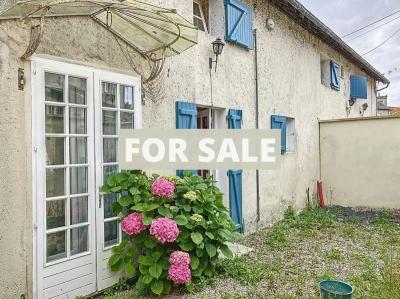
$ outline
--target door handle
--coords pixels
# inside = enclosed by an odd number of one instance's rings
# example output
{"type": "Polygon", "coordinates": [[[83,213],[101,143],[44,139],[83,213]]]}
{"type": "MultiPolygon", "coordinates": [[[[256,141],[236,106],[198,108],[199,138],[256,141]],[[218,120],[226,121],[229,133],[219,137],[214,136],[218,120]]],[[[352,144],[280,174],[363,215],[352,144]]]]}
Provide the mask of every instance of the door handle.
{"type": "Polygon", "coordinates": [[[103,207],[102,206],[102,199],[106,193],[104,192],[99,191],[99,208],[103,207]]]}

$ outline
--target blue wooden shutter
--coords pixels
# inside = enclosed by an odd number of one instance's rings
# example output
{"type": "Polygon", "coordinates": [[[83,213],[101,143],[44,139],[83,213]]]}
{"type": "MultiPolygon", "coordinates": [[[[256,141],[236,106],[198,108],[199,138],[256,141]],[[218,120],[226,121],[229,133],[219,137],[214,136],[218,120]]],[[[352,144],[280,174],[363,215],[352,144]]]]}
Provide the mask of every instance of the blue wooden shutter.
{"type": "Polygon", "coordinates": [[[242,125],[242,110],[230,109],[229,109],[227,118],[228,122],[228,128],[231,129],[241,129],[242,125]]]}
{"type": "MultiPolygon", "coordinates": [[[[179,129],[196,129],[197,127],[197,106],[193,103],[183,102],[177,101],[176,104],[176,128],[179,129]]],[[[177,175],[182,177],[183,175],[184,170],[177,170],[177,175]]],[[[191,171],[193,175],[194,175],[198,174],[196,170],[189,170],[191,171]]]]}
{"type": "Polygon", "coordinates": [[[281,131],[281,154],[285,153],[286,151],[286,117],[284,116],[275,115],[271,115],[271,129],[280,129],[281,131]]]}
{"type": "MultiPolygon", "coordinates": [[[[242,170],[228,170],[229,184],[229,199],[230,213],[231,217],[235,224],[237,230],[241,233],[243,232],[242,194],[242,170]]],[[[242,110],[229,109],[227,117],[228,125],[228,129],[242,129],[242,124],[243,114],[242,110]]]]}
{"type": "Polygon", "coordinates": [[[351,75],[350,78],[350,97],[355,99],[359,98],[360,99],[367,99],[367,78],[363,76],[359,76],[351,75]]]}
{"type": "Polygon", "coordinates": [[[336,62],[331,60],[330,63],[330,68],[331,84],[331,88],[336,90],[340,90],[340,67],[336,62]]]}
{"type": "Polygon", "coordinates": [[[242,3],[238,0],[224,0],[225,5],[226,15],[226,33],[225,40],[232,42],[250,49],[254,48],[253,47],[253,15],[251,7],[248,6],[242,3]]]}
{"type": "Polygon", "coordinates": [[[230,205],[230,213],[231,217],[235,224],[236,229],[241,233],[243,232],[243,226],[242,203],[242,170],[228,170],[229,182],[229,189],[230,201],[229,199],[230,205]]]}
{"type": "Polygon", "coordinates": [[[196,129],[197,127],[197,108],[195,104],[193,103],[183,102],[177,101],[176,104],[176,128],[179,129],[196,129]]]}

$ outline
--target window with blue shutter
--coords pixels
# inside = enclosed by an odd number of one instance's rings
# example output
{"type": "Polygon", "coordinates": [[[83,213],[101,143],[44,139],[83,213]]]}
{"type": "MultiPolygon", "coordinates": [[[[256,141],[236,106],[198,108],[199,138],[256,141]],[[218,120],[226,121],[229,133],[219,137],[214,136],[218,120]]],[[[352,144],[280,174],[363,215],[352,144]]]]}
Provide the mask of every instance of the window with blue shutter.
{"type": "Polygon", "coordinates": [[[367,99],[367,78],[363,76],[359,76],[351,75],[350,78],[350,97],[354,99],[367,99]]]}
{"type": "Polygon", "coordinates": [[[286,117],[284,116],[275,115],[271,115],[271,129],[280,129],[281,131],[281,154],[285,153],[286,151],[286,117]]]}
{"type": "MultiPolygon", "coordinates": [[[[179,129],[196,129],[197,127],[197,108],[196,104],[192,103],[176,101],[176,128],[179,129]]],[[[177,175],[182,177],[184,172],[184,170],[177,170],[177,175]]],[[[198,174],[196,170],[189,170],[191,171],[193,175],[194,175],[198,174]]]]}
{"type": "MultiPolygon", "coordinates": [[[[230,215],[235,224],[237,230],[242,234],[244,229],[243,220],[242,203],[243,199],[242,188],[242,170],[228,170],[229,184],[229,199],[230,215]]],[[[233,109],[229,109],[227,117],[228,125],[228,129],[241,129],[242,127],[243,114],[242,110],[233,109]]]]}
{"type": "Polygon", "coordinates": [[[340,90],[340,66],[335,61],[331,60],[330,62],[330,66],[331,88],[336,90],[340,90]]]}
{"type": "Polygon", "coordinates": [[[254,48],[253,47],[253,15],[251,7],[248,6],[242,3],[238,0],[224,0],[225,5],[226,15],[226,33],[225,40],[232,42],[250,49],[254,48]]]}

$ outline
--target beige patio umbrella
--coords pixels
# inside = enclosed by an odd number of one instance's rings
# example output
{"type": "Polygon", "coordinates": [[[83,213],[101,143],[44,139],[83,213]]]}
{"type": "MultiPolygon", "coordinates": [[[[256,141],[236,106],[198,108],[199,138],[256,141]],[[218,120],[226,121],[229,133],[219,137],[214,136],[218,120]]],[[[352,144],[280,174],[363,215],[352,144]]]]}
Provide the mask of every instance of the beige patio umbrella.
{"type": "MultiPolygon", "coordinates": [[[[153,62],[152,73],[157,73],[165,58],[179,54],[197,43],[198,29],[173,9],[167,9],[134,0],[22,0],[4,12],[0,14],[0,19],[14,19],[41,18],[42,22],[46,18],[73,16],[88,16],[97,22],[148,60],[153,62]]],[[[33,54],[39,44],[43,26],[39,25],[32,29],[31,36],[31,41],[27,51],[22,58],[26,58],[33,54]]]]}

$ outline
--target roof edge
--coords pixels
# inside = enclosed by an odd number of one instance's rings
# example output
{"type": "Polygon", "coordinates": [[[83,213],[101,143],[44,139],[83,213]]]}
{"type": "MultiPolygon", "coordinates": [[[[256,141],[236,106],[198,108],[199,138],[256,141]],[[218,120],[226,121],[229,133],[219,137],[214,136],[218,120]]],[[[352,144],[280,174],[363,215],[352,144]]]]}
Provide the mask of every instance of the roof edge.
{"type": "Polygon", "coordinates": [[[344,41],[340,37],[296,0],[268,0],[275,6],[282,11],[289,17],[300,24],[305,29],[325,42],[334,49],[341,53],[350,60],[359,65],[361,69],[381,83],[389,84],[390,81],[344,41]]]}

